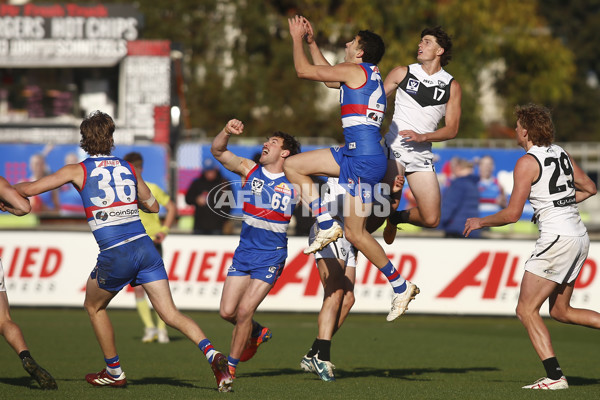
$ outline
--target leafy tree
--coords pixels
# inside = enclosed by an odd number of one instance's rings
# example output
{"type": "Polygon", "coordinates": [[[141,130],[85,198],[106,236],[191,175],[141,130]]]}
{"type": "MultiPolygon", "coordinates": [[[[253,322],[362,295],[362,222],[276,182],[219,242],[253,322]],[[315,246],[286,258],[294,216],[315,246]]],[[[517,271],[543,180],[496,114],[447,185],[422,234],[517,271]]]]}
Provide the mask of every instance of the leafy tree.
{"type": "MultiPolygon", "coordinates": [[[[440,25],[454,37],[453,59],[446,69],[461,83],[463,91],[461,127],[459,135],[463,137],[482,137],[486,134],[478,106],[482,88],[480,72],[499,62],[506,67],[496,74],[495,88],[506,104],[504,114],[509,122],[514,104],[533,101],[550,105],[570,104],[573,90],[572,81],[575,71],[573,54],[546,27],[536,0],[394,0],[297,0],[271,0],[261,1],[239,0],[155,0],[135,2],[145,17],[144,38],[169,39],[183,48],[189,124],[213,135],[233,116],[246,122],[248,134],[262,137],[275,130],[284,130],[298,136],[329,137],[342,141],[339,107],[331,98],[336,94],[319,83],[297,79],[293,66],[292,47],[286,19],[296,14],[306,15],[314,24],[320,47],[334,63],[342,61],[345,43],[361,29],[369,29],[381,35],[386,44],[386,54],[379,65],[384,76],[396,65],[407,65],[416,61],[416,53],[421,31],[424,27],[440,25]]],[[[384,128],[389,124],[394,109],[391,99],[384,128]]],[[[583,4],[584,0],[572,1],[583,4]]]]}
{"type": "Polygon", "coordinates": [[[600,32],[597,28],[600,24],[600,0],[571,0],[567,2],[558,0],[546,0],[540,8],[540,13],[546,17],[553,32],[574,53],[576,70],[572,72],[572,99],[561,99],[555,103],[553,111],[558,140],[562,141],[583,140],[600,140],[600,113],[598,113],[598,104],[600,104],[600,88],[597,83],[600,78],[600,32]]]}

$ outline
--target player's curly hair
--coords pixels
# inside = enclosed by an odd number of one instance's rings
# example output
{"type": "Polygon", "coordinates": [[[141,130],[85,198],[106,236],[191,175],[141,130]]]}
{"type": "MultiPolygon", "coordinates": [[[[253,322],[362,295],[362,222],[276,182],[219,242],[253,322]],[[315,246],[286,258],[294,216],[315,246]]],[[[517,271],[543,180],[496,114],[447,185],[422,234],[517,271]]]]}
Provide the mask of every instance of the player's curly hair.
{"type": "Polygon", "coordinates": [[[534,145],[546,147],[551,145],[554,140],[554,136],[555,130],[550,110],[547,108],[536,104],[530,103],[523,106],[517,106],[515,109],[515,114],[517,119],[522,127],[527,130],[528,137],[534,145]]]}
{"type": "Polygon", "coordinates": [[[275,131],[270,137],[277,137],[282,139],[283,141],[282,149],[290,152],[289,156],[292,156],[301,152],[301,147],[299,141],[293,136],[287,133],[280,131],[275,131]]]}
{"type": "Polygon", "coordinates": [[[115,129],[115,125],[113,119],[107,114],[100,111],[94,111],[83,120],[80,126],[81,139],[80,142],[80,147],[90,155],[110,155],[114,146],[113,134],[115,129]]]}
{"type": "Polygon", "coordinates": [[[427,35],[435,37],[437,44],[444,49],[444,53],[441,55],[440,60],[441,66],[447,65],[452,58],[452,40],[450,36],[443,30],[441,26],[437,26],[432,28],[425,28],[421,33],[421,38],[427,35]]]}
{"type": "Polygon", "coordinates": [[[360,30],[357,36],[359,37],[358,44],[359,48],[363,50],[362,61],[373,64],[378,64],[382,58],[385,52],[385,45],[381,37],[375,33],[368,30],[360,30]]]}

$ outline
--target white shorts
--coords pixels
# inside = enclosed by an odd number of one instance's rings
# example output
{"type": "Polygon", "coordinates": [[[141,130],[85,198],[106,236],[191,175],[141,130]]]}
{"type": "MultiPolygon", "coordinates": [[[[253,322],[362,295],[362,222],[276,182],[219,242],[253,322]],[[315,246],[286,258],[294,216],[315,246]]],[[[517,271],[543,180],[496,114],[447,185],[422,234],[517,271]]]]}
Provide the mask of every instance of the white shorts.
{"type": "Polygon", "coordinates": [[[394,160],[399,163],[404,167],[406,173],[424,171],[435,172],[434,164],[433,162],[434,156],[429,146],[423,148],[419,148],[408,146],[400,140],[390,140],[391,132],[386,135],[385,140],[387,151],[388,160],[394,160]]]}
{"type": "Polygon", "coordinates": [[[581,236],[563,236],[547,233],[542,233],[536,243],[535,249],[530,257],[525,264],[525,270],[538,276],[555,282],[559,284],[570,283],[576,279],[588,255],[590,243],[589,237],[587,233],[581,236]]]}
{"type": "MultiPolygon", "coordinates": [[[[347,267],[356,267],[356,257],[357,249],[344,237],[342,237],[331,243],[321,250],[314,253],[316,260],[323,259],[339,259],[344,261],[347,267]]],[[[315,223],[311,228],[309,236],[309,245],[314,241],[315,233],[316,235],[317,224],[315,223]]]]}
{"type": "Polygon", "coordinates": [[[1,258],[0,260],[0,292],[5,292],[6,290],[6,288],[4,280],[4,273],[1,258]]]}

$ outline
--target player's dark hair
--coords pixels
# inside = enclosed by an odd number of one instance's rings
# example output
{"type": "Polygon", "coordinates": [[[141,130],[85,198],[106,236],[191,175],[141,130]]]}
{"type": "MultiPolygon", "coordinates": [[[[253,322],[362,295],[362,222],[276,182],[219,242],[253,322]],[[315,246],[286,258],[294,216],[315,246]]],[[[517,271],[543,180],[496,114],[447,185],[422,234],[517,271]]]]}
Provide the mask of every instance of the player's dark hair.
{"type": "Polygon", "coordinates": [[[80,127],[81,138],[80,143],[80,147],[90,155],[110,155],[114,146],[113,134],[115,129],[115,125],[113,119],[107,114],[100,111],[95,111],[82,120],[80,127]]]}
{"type": "Polygon", "coordinates": [[[357,33],[359,38],[358,43],[359,48],[363,50],[363,54],[362,61],[373,64],[378,64],[382,58],[385,52],[385,45],[381,37],[375,33],[368,30],[362,30],[357,33]]]}
{"type": "Polygon", "coordinates": [[[283,141],[282,149],[290,152],[289,156],[291,156],[300,153],[301,147],[299,141],[293,136],[287,133],[279,131],[275,131],[270,137],[277,137],[282,139],[283,141]]]}
{"type": "Polygon", "coordinates": [[[521,126],[522,127],[527,130],[528,137],[534,145],[546,147],[551,145],[554,139],[554,133],[555,131],[550,110],[548,108],[532,103],[522,106],[517,106],[515,110],[515,114],[521,126]]]}
{"type": "Polygon", "coordinates": [[[427,35],[435,37],[437,44],[444,49],[444,53],[441,56],[440,62],[442,67],[443,66],[447,65],[452,58],[452,41],[450,36],[443,30],[441,26],[437,26],[433,28],[425,28],[421,33],[421,38],[427,35]]]}
{"type": "Polygon", "coordinates": [[[143,168],[143,158],[140,152],[131,152],[126,154],[123,158],[126,161],[133,165],[138,167],[139,168],[143,168]]]}

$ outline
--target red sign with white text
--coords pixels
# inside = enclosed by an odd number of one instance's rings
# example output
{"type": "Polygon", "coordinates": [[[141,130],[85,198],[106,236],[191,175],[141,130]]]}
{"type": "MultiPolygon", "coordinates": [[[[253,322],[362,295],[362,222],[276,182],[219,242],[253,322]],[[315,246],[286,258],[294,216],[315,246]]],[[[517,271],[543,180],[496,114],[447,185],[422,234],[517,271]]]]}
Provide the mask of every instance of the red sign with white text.
{"type": "MultiPolygon", "coordinates": [[[[402,275],[419,286],[422,291],[410,305],[409,313],[504,315],[514,315],[524,263],[534,246],[534,240],[398,239],[392,246],[383,245],[390,259],[402,275]]],[[[5,232],[0,249],[9,299],[12,305],[43,306],[82,306],[86,280],[96,261],[98,249],[91,233],[35,232],[5,232]]],[[[182,309],[205,310],[218,310],[223,282],[240,238],[233,236],[201,236],[172,234],[163,244],[165,265],[176,305],[182,309]]],[[[280,311],[305,311],[316,312],[320,309],[323,293],[313,257],[302,253],[307,242],[305,238],[291,237],[289,241],[289,253],[285,269],[259,310],[280,311]]],[[[356,302],[353,310],[358,312],[388,313],[392,291],[384,276],[361,255],[358,261],[355,286],[356,302]]],[[[600,259],[600,246],[593,242],[586,262],[577,281],[572,303],[576,307],[600,309],[600,280],[597,273],[597,264],[600,259]]],[[[112,307],[133,308],[136,304],[130,287],[113,299],[112,307]]]]}

